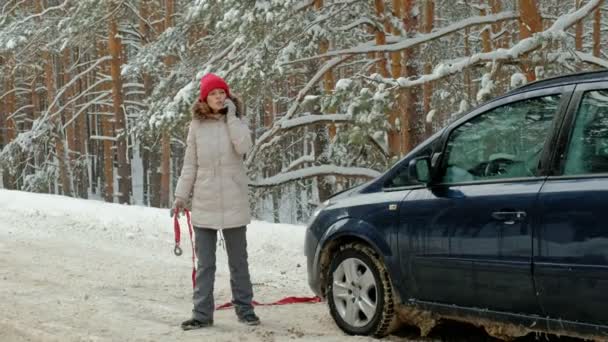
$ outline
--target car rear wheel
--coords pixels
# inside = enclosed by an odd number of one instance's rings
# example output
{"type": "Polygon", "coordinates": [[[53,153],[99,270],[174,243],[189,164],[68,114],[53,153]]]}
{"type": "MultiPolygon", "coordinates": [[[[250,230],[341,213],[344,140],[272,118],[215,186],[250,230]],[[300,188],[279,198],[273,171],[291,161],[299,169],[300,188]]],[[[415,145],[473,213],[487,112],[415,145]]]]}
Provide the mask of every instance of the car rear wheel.
{"type": "Polygon", "coordinates": [[[385,266],[376,254],[370,247],[359,244],[346,244],[339,249],[332,261],[329,270],[328,278],[327,295],[331,314],[339,327],[345,332],[352,335],[368,335],[378,337],[386,336],[395,327],[397,319],[394,308],[393,290],[388,273],[385,266]]]}

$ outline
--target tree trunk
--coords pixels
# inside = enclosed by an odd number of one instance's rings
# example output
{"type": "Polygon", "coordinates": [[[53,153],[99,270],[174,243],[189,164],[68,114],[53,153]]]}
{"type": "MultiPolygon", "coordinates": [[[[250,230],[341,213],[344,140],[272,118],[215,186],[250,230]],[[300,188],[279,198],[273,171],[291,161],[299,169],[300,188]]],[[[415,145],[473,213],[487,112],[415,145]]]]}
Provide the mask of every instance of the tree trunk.
{"type": "MultiPolygon", "coordinates": [[[[86,126],[87,117],[85,112],[79,114],[74,123],[75,129],[75,134],[74,138],[75,142],[75,147],[80,163],[78,175],[77,177],[79,186],[79,197],[84,198],[88,198],[89,179],[88,174],[89,163],[88,154],[88,138],[86,126]]],[[[86,82],[86,77],[81,77],[75,86],[79,95],[84,91],[83,83],[86,82]]],[[[76,72],[79,76],[82,72],[82,67],[77,67],[76,72]]],[[[82,56],[80,50],[77,50],[78,57],[86,58],[86,56],[82,56]]],[[[76,103],[80,104],[84,104],[86,99],[81,99],[76,103]]]]}
{"type": "Polygon", "coordinates": [[[123,101],[121,71],[121,59],[122,47],[121,40],[118,36],[118,26],[115,18],[111,18],[109,30],[109,51],[112,57],[111,64],[112,89],[116,139],[119,184],[118,202],[129,204],[132,189],[131,176],[131,168],[128,147],[128,133],[126,130],[126,117],[124,112],[123,101]]]}
{"type": "Polygon", "coordinates": [[[601,41],[601,9],[603,4],[603,0],[601,0],[600,3],[595,11],[594,15],[593,34],[593,56],[600,57],[601,41]]]}
{"type": "MultiPolygon", "coordinates": [[[[384,52],[378,52],[377,57],[379,60],[378,65],[378,69],[380,73],[383,77],[388,77],[389,75],[387,68],[386,58],[384,52]]],[[[376,11],[376,15],[380,18],[386,28],[386,22],[384,0],[374,0],[375,4],[376,11]]],[[[379,45],[386,45],[386,38],[384,30],[376,28],[375,32],[376,44],[379,45]]]]}
{"type": "MultiPolygon", "coordinates": [[[[389,114],[389,120],[390,127],[388,131],[388,138],[389,152],[390,156],[401,156],[404,151],[401,147],[401,136],[400,132],[401,128],[401,124],[398,120],[400,113],[404,112],[406,105],[404,91],[399,91],[397,97],[397,102],[389,114]]],[[[401,52],[391,52],[391,73],[393,78],[396,79],[402,76],[401,63],[402,63],[401,52]]],[[[401,16],[401,6],[402,0],[393,0],[393,14],[396,18],[401,16]]],[[[392,33],[395,37],[400,35],[400,27],[392,27],[392,33]]]]}
{"type": "MultiPolygon", "coordinates": [[[[401,72],[401,64],[402,60],[400,52],[391,52],[391,69],[392,77],[396,79],[401,76],[402,76],[401,72]]],[[[392,0],[393,10],[393,15],[398,18],[402,17],[401,16],[401,10],[402,0],[392,0]]],[[[392,34],[395,36],[399,36],[401,27],[395,26],[392,29],[392,34]]]]}
{"type": "MultiPolygon", "coordinates": [[[[74,154],[77,144],[75,140],[75,125],[73,121],[66,126],[66,160],[72,172],[72,177],[76,175],[74,173],[78,171],[74,167],[74,154]]],[[[63,92],[63,106],[62,115],[66,123],[70,122],[74,113],[74,108],[73,104],[68,105],[67,103],[73,98],[73,86],[68,86],[63,92]]],[[[71,76],[69,70],[71,66],[71,52],[69,48],[63,50],[62,62],[63,72],[62,78],[63,86],[64,88],[71,80],[71,76]]],[[[74,195],[78,194],[79,190],[79,182],[75,179],[71,177],[70,182],[73,186],[74,195]]]]}
{"type": "Polygon", "coordinates": [[[279,223],[280,221],[281,195],[281,187],[279,186],[275,186],[273,190],[272,188],[271,194],[273,205],[273,222],[275,223],[279,223]]]}
{"type": "MultiPolygon", "coordinates": [[[[101,135],[104,137],[102,141],[103,151],[103,157],[104,193],[104,200],[107,202],[114,202],[114,150],[113,145],[114,131],[114,121],[109,106],[105,105],[100,105],[100,113],[97,117],[101,124],[101,135]]],[[[108,62],[102,62],[100,66],[101,73],[100,77],[104,77],[110,73],[110,67],[108,62]]],[[[102,58],[108,50],[103,42],[98,42],[98,53],[97,58],[102,58]]],[[[112,85],[108,82],[103,82],[99,87],[101,92],[110,93],[112,85]]]]}
{"type": "Polygon", "coordinates": [[[5,72],[3,88],[5,93],[9,93],[5,96],[3,105],[4,113],[4,121],[0,127],[3,133],[4,139],[4,143],[8,144],[14,140],[15,134],[15,120],[13,116],[16,108],[15,101],[16,101],[14,85],[14,79],[13,72],[14,64],[11,58],[6,58],[7,63],[3,71],[5,72]]]}
{"type": "MultiPolygon", "coordinates": [[[[315,126],[314,153],[317,163],[324,164],[328,161],[320,157],[327,148],[329,141],[328,142],[329,135],[326,124],[319,124],[315,126]]],[[[320,175],[317,179],[317,184],[320,202],[324,201],[332,195],[332,188],[326,178],[320,175]]],[[[328,49],[328,42],[324,40],[320,45],[320,53],[325,53],[328,49]]],[[[315,7],[318,11],[323,7],[323,0],[315,0],[315,7]]],[[[317,106],[310,112],[314,115],[322,115],[319,107],[317,106]]],[[[327,79],[325,79],[325,84],[327,84],[327,79]]]]}
{"type": "MultiPolygon", "coordinates": [[[[520,40],[531,37],[533,34],[542,30],[542,20],[535,0],[518,0],[520,15],[519,24],[520,40]]],[[[521,59],[521,68],[527,78],[528,82],[534,81],[536,78],[534,68],[528,64],[527,55],[526,53],[521,59]]]]}
{"type": "MultiPolygon", "coordinates": [[[[490,4],[493,14],[501,13],[502,9],[502,5],[501,0],[490,0],[490,4]]],[[[495,49],[500,48],[507,48],[508,43],[504,37],[500,37],[493,41],[494,47],[495,49]]],[[[502,29],[502,22],[497,22],[494,24],[492,24],[492,33],[496,34],[500,33],[502,29]]]]}
{"type": "MultiPolygon", "coordinates": [[[[39,79],[38,74],[35,74],[32,81],[31,88],[31,105],[32,103],[31,118],[33,124],[34,120],[38,119],[40,112],[40,99],[39,95],[37,91],[38,83],[39,79]]],[[[31,124],[27,127],[31,128],[32,126],[31,124]]]]}
{"type": "Polygon", "coordinates": [[[264,106],[265,110],[264,111],[262,120],[264,127],[269,128],[271,127],[274,122],[275,112],[274,110],[275,108],[273,99],[271,97],[267,97],[264,101],[264,106]]]}
{"type": "MultiPolygon", "coordinates": [[[[326,95],[332,94],[335,82],[333,70],[329,69],[324,75],[323,88],[326,95]]],[[[319,124],[319,134],[325,134],[326,129],[328,137],[325,147],[331,144],[335,137],[337,132],[337,128],[335,123],[329,123],[326,128],[319,124]]],[[[329,50],[329,41],[325,39],[320,42],[320,53],[323,54],[329,50]]],[[[319,10],[323,7],[323,0],[316,0],[315,5],[316,9],[319,10]]],[[[323,191],[325,193],[327,192],[331,194],[333,191],[333,187],[328,183],[323,191]]],[[[318,113],[321,114],[332,114],[336,112],[335,108],[327,108],[325,113],[318,113]]],[[[288,79],[288,89],[294,88],[289,83],[296,83],[288,79]]],[[[336,177],[336,182],[339,183],[343,181],[340,177],[336,177]]],[[[279,191],[279,197],[282,192],[279,191]]],[[[329,58],[324,59],[328,60],[329,58]]]]}
{"type": "Polygon", "coordinates": [[[105,202],[114,202],[114,165],[113,167],[114,153],[113,144],[111,138],[114,132],[113,127],[113,121],[111,115],[104,114],[100,116],[102,128],[102,133],[104,137],[103,144],[103,149],[104,181],[105,186],[104,196],[105,202]]]}
{"type": "MultiPolygon", "coordinates": [[[[162,132],[162,150],[161,154],[162,158],[161,163],[161,206],[169,207],[171,198],[170,191],[171,173],[170,167],[171,151],[170,136],[169,132],[162,132]]],[[[174,1],[172,0],[166,0],[165,29],[167,29],[173,25],[174,1]]],[[[165,58],[165,64],[169,67],[174,64],[174,59],[172,55],[165,58]]]]}
{"type": "MultiPolygon", "coordinates": [[[[64,109],[62,110],[62,114],[66,123],[72,120],[73,112],[73,105],[67,105],[67,102],[71,100],[73,96],[73,88],[74,87],[70,86],[64,89],[63,95],[63,99],[64,109]]],[[[63,86],[65,87],[70,82],[71,78],[69,71],[71,64],[71,52],[69,48],[65,48],[63,52],[62,64],[63,66],[63,86]]],[[[76,149],[75,138],[74,125],[75,124],[71,123],[66,126],[67,143],[66,147],[68,152],[69,162],[73,159],[71,154],[76,149]]]]}
{"type": "MultiPolygon", "coordinates": [[[[583,51],[583,20],[581,20],[576,23],[575,28],[575,49],[579,51],[583,51]]],[[[579,0],[575,0],[575,6],[577,10],[581,7],[583,1],[579,0]]]]}
{"type": "MultiPolygon", "coordinates": [[[[510,81],[509,77],[506,73],[502,71],[501,64],[498,65],[499,70],[496,70],[494,78],[496,80],[495,85],[495,91],[497,94],[501,94],[505,93],[508,88],[510,81]]],[[[508,48],[508,41],[505,39],[506,33],[501,33],[502,27],[502,22],[498,22],[492,25],[492,31],[494,35],[500,34],[504,35],[502,37],[498,37],[493,40],[493,45],[495,50],[501,48],[508,48]]],[[[502,10],[502,5],[501,0],[489,0],[492,12],[492,14],[499,14],[502,10]]]]}
{"type": "MultiPolygon", "coordinates": [[[[6,126],[6,121],[9,115],[10,115],[7,110],[7,104],[6,106],[7,96],[0,98],[0,148],[2,148],[8,143],[6,126]]],[[[9,91],[6,87],[6,82],[1,82],[0,85],[1,93],[5,93],[9,91]]],[[[0,54],[0,66],[5,66],[6,61],[4,57],[0,54]]],[[[4,74],[4,70],[0,69],[4,74]]],[[[5,179],[7,178],[2,178],[5,179]]]]}
{"type": "MultiPolygon", "coordinates": [[[[328,70],[324,75],[323,87],[325,94],[331,94],[333,90],[335,82],[333,72],[332,70],[328,70]]],[[[325,54],[329,49],[329,42],[327,39],[323,39],[320,43],[320,54],[325,54]]],[[[328,126],[328,131],[330,140],[333,140],[336,134],[336,125],[331,122],[328,126]]],[[[323,6],[323,0],[316,0],[314,5],[316,10],[319,11],[323,6]]],[[[335,113],[335,109],[331,108],[327,111],[327,114],[335,113]]]]}
{"type": "MultiPolygon", "coordinates": [[[[16,136],[16,129],[15,120],[13,116],[16,109],[16,98],[14,90],[14,78],[13,74],[14,66],[14,62],[11,58],[7,58],[8,62],[5,68],[6,74],[4,81],[4,92],[11,92],[5,97],[4,104],[4,118],[3,122],[0,122],[0,128],[3,132],[4,144],[6,145],[12,142],[16,136]]],[[[15,165],[11,165],[12,171],[6,170],[3,174],[3,182],[6,189],[16,189],[15,178],[11,173],[16,172],[15,165]]]]}
{"type": "Polygon", "coordinates": [[[55,154],[58,162],[61,185],[61,191],[64,195],[73,196],[70,181],[65,143],[65,133],[62,127],[61,116],[59,113],[55,113],[56,108],[53,103],[55,96],[55,83],[53,69],[53,56],[48,51],[44,51],[45,69],[45,76],[47,92],[47,99],[49,107],[47,109],[49,115],[52,115],[53,137],[55,148],[55,154]]]}
{"type": "MultiPolygon", "coordinates": [[[[471,75],[471,68],[465,68],[463,76],[464,78],[465,87],[467,95],[467,100],[469,107],[475,100],[475,92],[473,86],[471,75]]],[[[471,52],[470,48],[469,37],[470,35],[469,28],[465,28],[464,41],[464,56],[471,56],[471,52]]]]}
{"type": "MultiPolygon", "coordinates": [[[[433,131],[433,126],[432,121],[430,122],[426,120],[426,116],[428,115],[431,110],[431,104],[433,89],[433,82],[426,82],[423,87],[423,113],[425,116],[425,139],[431,135],[433,131]]],[[[429,33],[432,31],[434,23],[434,14],[435,10],[434,5],[434,0],[426,0],[424,10],[424,23],[422,29],[423,33],[429,33]]],[[[432,70],[432,65],[427,56],[427,60],[424,67],[424,74],[431,74],[432,70]]],[[[489,30],[485,30],[486,33],[489,30]]]]}
{"type": "MultiPolygon", "coordinates": [[[[33,125],[33,122],[40,118],[41,104],[41,98],[38,92],[39,82],[41,81],[38,73],[36,72],[33,78],[31,88],[31,101],[32,105],[31,116],[32,123],[28,126],[30,130],[33,125]]],[[[37,171],[42,165],[43,160],[46,153],[43,147],[34,152],[33,159],[33,163],[32,168],[37,171]]],[[[48,188],[47,191],[51,191],[48,188]]]]}
{"type": "Polygon", "coordinates": [[[163,132],[161,137],[162,141],[161,160],[161,187],[160,191],[161,207],[169,207],[170,205],[170,165],[170,136],[168,132],[163,132]]]}
{"type": "Polygon", "coordinates": [[[12,91],[7,97],[6,102],[7,106],[6,110],[8,115],[6,122],[6,133],[7,143],[11,142],[15,139],[16,135],[16,126],[14,115],[16,108],[16,99],[15,90],[14,78],[13,71],[9,69],[9,72],[6,76],[6,85],[5,89],[8,91],[12,91]]]}
{"type": "MultiPolygon", "coordinates": [[[[418,126],[420,123],[420,116],[417,109],[418,103],[418,87],[408,87],[404,92],[406,106],[403,112],[401,134],[402,132],[402,149],[406,154],[417,145],[419,141],[419,131],[418,126]]],[[[414,11],[416,0],[403,0],[403,4],[402,8],[404,25],[409,38],[418,35],[418,20],[417,11],[414,11]]],[[[418,48],[412,48],[404,50],[405,76],[414,76],[419,74],[417,63],[418,48]]]]}
{"type": "MultiPolygon", "coordinates": [[[[489,27],[485,26],[484,25],[482,33],[481,31],[482,45],[482,51],[484,52],[488,52],[492,51],[492,43],[490,37],[490,32],[489,27]]],[[[480,15],[484,16],[488,14],[485,7],[482,7],[480,11],[480,15]]]]}
{"type": "MultiPolygon", "coordinates": [[[[144,197],[146,202],[153,207],[161,207],[161,200],[160,196],[161,192],[160,152],[159,148],[143,148],[142,154],[144,166],[144,197]]],[[[158,15],[153,9],[149,0],[141,0],[140,13],[142,18],[148,19],[148,23],[153,21],[151,19],[158,15]]],[[[153,88],[153,80],[149,73],[143,73],[144,98],[150,98],[153,88]]],[[[139,25],[144,40],[141,44],[145,44],[153,39],[150,28],[145,21],[140,20],[139,25]]],[[[153,145],[148,143],[148,146],[153,145]]]]}
{"type": "MultiPolygon", "coordinates": [[[[42,102],[40,96],[37,91],[39,74],[37,72],[34,77],[32,88],[32,106],[33,104],[32,115],[34,121],[39,118],[42,110],[41,104],[42,102]]],[[[45,154],[45,150],[41,149],[34,154],[34,167],[38,168],[41,164],[45,154]]],[[[43,12],[41,0],[34,0],[34,9],[35,13],[39,13],[43,12]]],[[[36,22],[40,22],[40,18],[36,18],[36,22]]],[[[51,191],[49,186],[48,192],[51,191]]],[[[33,125],[33,120],[31,124],[33,125]]]]}

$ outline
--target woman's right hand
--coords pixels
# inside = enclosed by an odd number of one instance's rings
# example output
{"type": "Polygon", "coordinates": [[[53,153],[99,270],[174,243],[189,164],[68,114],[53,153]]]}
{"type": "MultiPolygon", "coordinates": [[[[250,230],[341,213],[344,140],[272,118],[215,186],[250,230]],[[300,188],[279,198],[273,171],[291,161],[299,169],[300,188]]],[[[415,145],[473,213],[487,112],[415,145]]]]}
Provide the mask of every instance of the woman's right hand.
{"type": "Polygon", "coordinates": [[[184,210],[185,206],[185,201],[180,198],[175,198],[173,205],[173,207],[171,213],[174,214],[177,210],[178,215],[184,210]]]}

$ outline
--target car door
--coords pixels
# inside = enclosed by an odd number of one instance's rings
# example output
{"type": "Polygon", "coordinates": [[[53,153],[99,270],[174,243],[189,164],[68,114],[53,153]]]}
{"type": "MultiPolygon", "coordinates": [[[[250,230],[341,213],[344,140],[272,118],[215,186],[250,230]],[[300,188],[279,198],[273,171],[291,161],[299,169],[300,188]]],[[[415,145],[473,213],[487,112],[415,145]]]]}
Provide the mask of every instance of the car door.
{"type": "Polygon", "coordinates": [[[577,85],[557,146],[554,175],[550,176],[540,192],[539,201],[541,215],[534,241],[534,277],[541,303],[546,315],[552,318],[608,325],[608,312],[605,307],[608,302],[608,226],[605,215],[608,211],[608,82],[577,85]]]}
{"type": "Polygon", "coordinates": [[[393,223],[395,226],[392,250],[397,251],[396,255],[397,257],[398,271],[390,275],[395,280],[394,285],[404,300],[408,300],[407,296],[412,292],[411,283],[407,274],[403,272],[402,262],[406,258],[401,254],[405,251],[400,244],[399,237],[401,226],[399,221],[401,213],[400,206],[405,198],[414,190],[422,188],[417,181],[410,178],[408,166],[411,160],[420,157],[430,157],[433,151],[441,141],[441,132],[437,132],[410,152],[404,159],[400,161],[388,172],[384,178],[380,180],[382,183],[382,197],[390,199],[398,199],[398,201],[390,203],[390,211],[396,218],[393,223]]]}
{"type": "Polygon", "coordinates": [[[573,87],[558,87],[509,96],[484,107],[449,129],[433,183],[429,186],[414,190],[405,198],[400,210],[400,247],[404,252],[403,268],[413,285],[413,297],[419,300],[513,312],[536,313],[540,311],[532,282],[532,233],[530,223],[535,214],[536,199],[545,179],[541,162],[546,158],[545,147],[549,142],[559,116],[570,96],[573,87]]]}

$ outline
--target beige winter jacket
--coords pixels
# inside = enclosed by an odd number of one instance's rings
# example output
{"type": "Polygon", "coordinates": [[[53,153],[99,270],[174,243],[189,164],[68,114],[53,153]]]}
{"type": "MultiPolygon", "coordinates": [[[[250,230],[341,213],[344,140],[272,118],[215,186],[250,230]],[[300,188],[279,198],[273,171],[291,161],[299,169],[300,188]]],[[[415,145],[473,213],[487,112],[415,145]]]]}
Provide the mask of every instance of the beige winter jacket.
{"type": "Polygon", "coordinates": [[[245,122],[233,115],[227,115],[218,120],[192,120],[187,137],[187,144],[182,171],[175,190],[175,197],[186,201],[192,191],[192,224],[197,227],[219,229],[240,227],[249,224],[251,219],[248,195],[248,179],[243,162],[243,155],[249,151],[252,145],[249,128],[245,122]]]}

